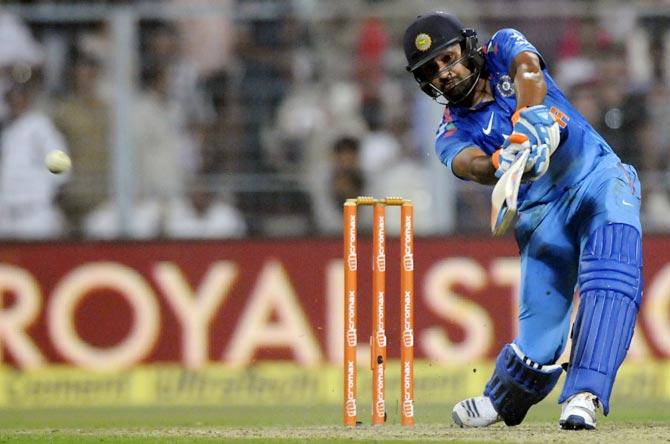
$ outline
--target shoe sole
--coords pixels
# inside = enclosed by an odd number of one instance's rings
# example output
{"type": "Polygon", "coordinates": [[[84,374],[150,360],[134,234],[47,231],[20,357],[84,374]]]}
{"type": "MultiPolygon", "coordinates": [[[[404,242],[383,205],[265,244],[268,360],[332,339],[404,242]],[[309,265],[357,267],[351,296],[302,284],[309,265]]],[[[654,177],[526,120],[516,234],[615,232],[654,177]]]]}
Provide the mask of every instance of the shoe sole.
{"type": "Polygon", "coordinates": [[[594,430],[596,426],[587,424],[583,417],[576,415],[570,415],[567,419],[559,421],[560,427],[565,430],[594,430]]]}
{"type": "Polygon", "coordinates": [[[461,428],[465,427],[464,426],[462,421],[458,415],[455,411],[452,411],[452,418],[455,423],[461,428]]]}

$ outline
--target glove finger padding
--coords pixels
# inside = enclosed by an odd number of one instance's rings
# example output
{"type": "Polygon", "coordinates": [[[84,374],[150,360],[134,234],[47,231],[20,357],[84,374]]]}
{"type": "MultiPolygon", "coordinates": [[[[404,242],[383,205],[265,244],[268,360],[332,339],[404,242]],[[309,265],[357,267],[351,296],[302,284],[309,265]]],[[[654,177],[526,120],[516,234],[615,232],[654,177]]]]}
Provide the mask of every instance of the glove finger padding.
{"type": "Polygon", "coordinates": [[[540,145],[532,148],[526,165],[525,173],[522,179],[525,181],[536,181],[548,170],[550,159],[549,149],[547,145],[540,145]]]}
{"type": "Polygon", "coordinates": [[[525,151],[531,148],[527,137],[520,134],[511,134],[505,141],[500,151],[499,160],[499,164],[495,173],[496,177],[500,178],[521,155],[525,151]]]}

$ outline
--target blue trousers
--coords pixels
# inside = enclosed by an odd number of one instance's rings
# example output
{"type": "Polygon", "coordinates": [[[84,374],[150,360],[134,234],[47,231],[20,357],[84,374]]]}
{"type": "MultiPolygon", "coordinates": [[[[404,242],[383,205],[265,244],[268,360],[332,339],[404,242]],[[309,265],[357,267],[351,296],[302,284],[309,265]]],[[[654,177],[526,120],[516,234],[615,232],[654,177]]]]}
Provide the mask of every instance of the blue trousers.
{"type": "Polygon", "coordinates": [[[581,182],[566,190],[560,198],[548,202],[521,207],[515,233],[521,254],[521,274],[519,328],[519,335],[514,341],[529,358],[541,364],[554,364],[564,350],[568,336],[573,297],[577,281],[581,253],[590,234],[604,224],[621,223],[633,226],[641,233],[640,218],[640,184],[636,171],[632,166],[620,163],[615,156],[605,156],[596,168],[581,182]]]}

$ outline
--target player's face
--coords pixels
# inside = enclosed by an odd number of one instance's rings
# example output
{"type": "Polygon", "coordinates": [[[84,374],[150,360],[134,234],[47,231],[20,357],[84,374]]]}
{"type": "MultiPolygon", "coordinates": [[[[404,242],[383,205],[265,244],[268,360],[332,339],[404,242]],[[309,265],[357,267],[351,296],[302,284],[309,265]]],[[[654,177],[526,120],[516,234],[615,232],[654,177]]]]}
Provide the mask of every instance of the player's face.
{"type": "Polygon", "coordinates": [[[472,84],[472,73],[463,63],[466,57],[463,57],[460,44],[457,43],[450,46],[420,68],[420,74],[423,79],[430,80],[431,84],[442,92],[447,99],[451,101],[460,99],[469,91],[472,84]]]}

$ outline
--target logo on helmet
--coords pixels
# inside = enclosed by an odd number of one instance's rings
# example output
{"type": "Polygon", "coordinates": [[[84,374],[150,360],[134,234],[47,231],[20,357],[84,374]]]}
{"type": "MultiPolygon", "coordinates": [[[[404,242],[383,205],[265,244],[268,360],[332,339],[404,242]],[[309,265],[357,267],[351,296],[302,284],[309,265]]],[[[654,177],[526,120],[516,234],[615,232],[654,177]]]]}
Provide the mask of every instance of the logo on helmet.
{"type": "Polygon", "coordinates": [[[425,33],[421,33],[416,36],[415,43],[416,48],[420,51],[424,52],[430,49],[430,48],[432,44],[432,40],[430,36],[425,33]]]}

